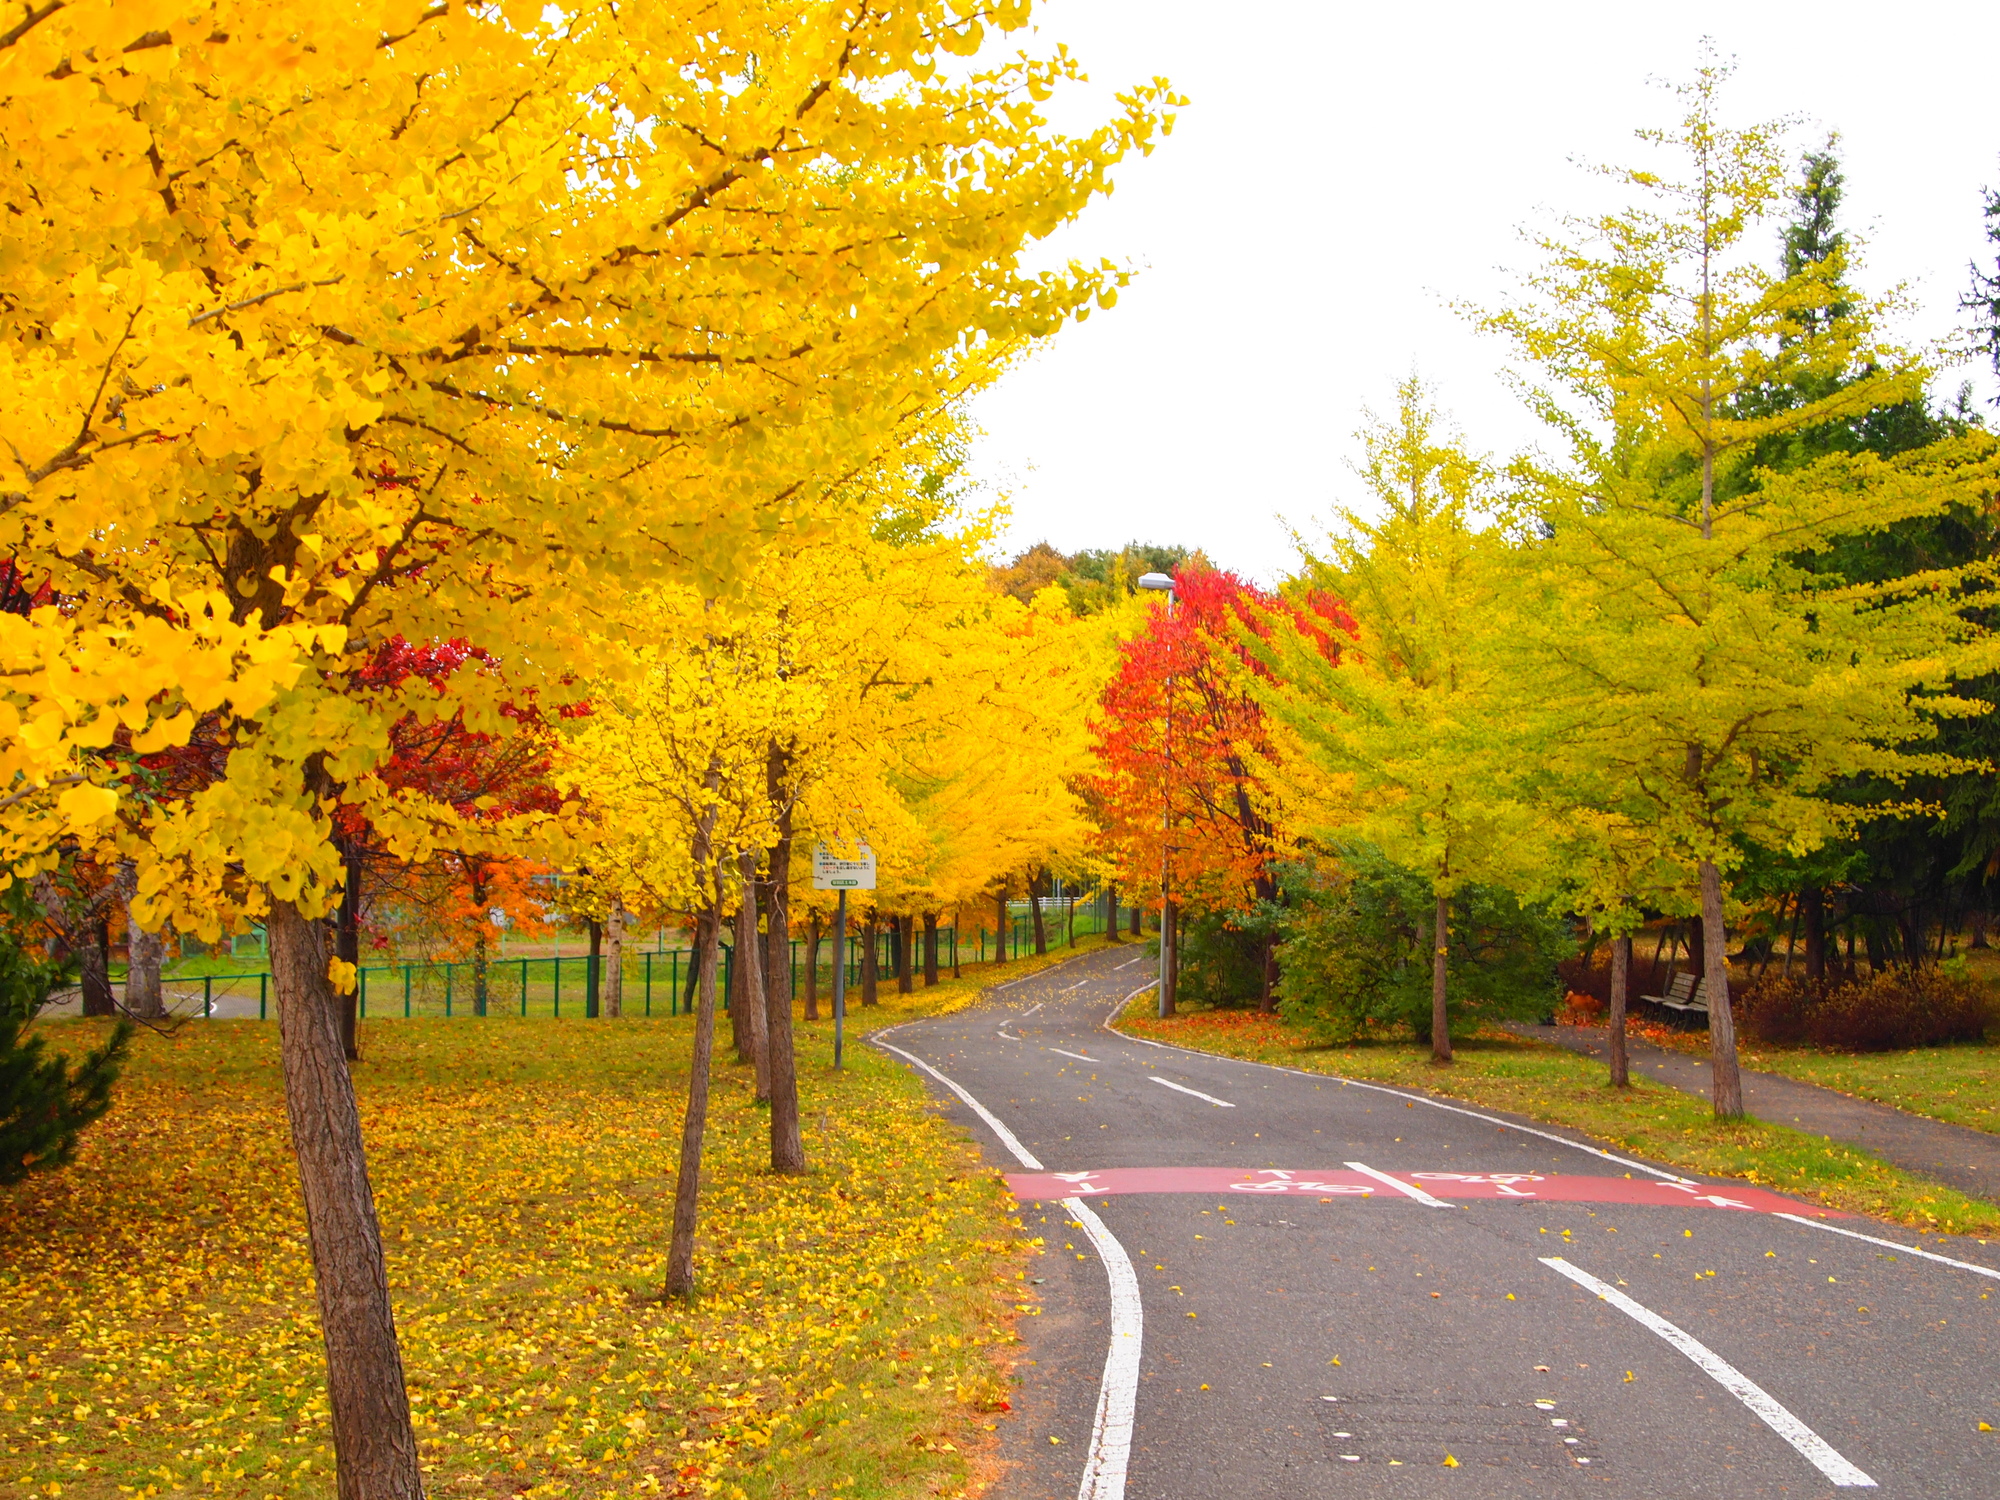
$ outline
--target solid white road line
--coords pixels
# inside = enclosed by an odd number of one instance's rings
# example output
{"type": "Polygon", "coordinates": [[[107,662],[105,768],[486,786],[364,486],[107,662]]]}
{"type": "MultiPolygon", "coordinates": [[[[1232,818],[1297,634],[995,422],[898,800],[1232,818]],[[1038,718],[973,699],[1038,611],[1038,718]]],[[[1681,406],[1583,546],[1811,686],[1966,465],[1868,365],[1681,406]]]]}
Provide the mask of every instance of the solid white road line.
{"type": "Polygon", "coordinates": [[[1875,1481],[1836,1451],[1767,1392],[1690,1335],[1606,1283],[1558,1257],[1540,1257],[1545,1264],[1605,1300],[1671,1344],[1738,1399],[1776,1433],[1795,1448],[1833,1484],[1840,1487],[1875,1487],[1875,1481]]]}
{"type": "Polygon", "coordinates": [[[1080,1197],[1062,1200],[1063,1206],[1082,1226],[1105,1267],[1109,1284],[1111,1319],[1110,1342],[1093,1423],[1092,1437],[1078,1493],[1078,1500],[1123,1500],[1133,1433],[1143,1337],[1143,1309],[1135,1270],[1122,1246],[1080,1197]]]}
{"type": "Polygon", "coordinates": [[[1910,1255],[1971,1272],[2000,1281],[2000,1270],[1939,1255],[1928,1251],[1789,1213],[1778,1213],[1772,1216],[1809,1227],[1864,1241],[1910,1255]]]}
{"type": "Polygon", "coordinates": [[[1091,1058],[1085,1055],[1069,1052],[1060,1048],[1050,1047],[1045,1049],[1067,1057],[1079,1060],[1095,1062],[1099,1060],[1091,1058]]]}
{"type": "MultiPolygon", "coordinates": [[[[1094,1419],[1092,1438],[1078,1495],[1080,1500],[1122,1500],[1129,1461],[1143,1338],[1143,1310],[1135,1270],[1121,1244],[1081,1198],[1061,1199],[1062,1207],[1081,1225],[1105,1267],[1109,1284],[1111,1316],[1110,1342],[1094,1419]]],[[[994,1132],[1000,1141],[1024,1166],[1040,1172],[1042,1166],[1005,1125],[959,1084],[917,1056],[886,1042],[878,1043],[943,1083],[994,1132]]]]}
{"type": "Polygon", "coordinates": [[[1041,1171],[1043,1166],[1019,1141],[1005,1125],[956,1082],[920,1058],[892,1044],[880,1042],[885,1049],[895,1053],[944,1084],[982,1120],[1021,1163],[1032,1170],[1041,1171]]]}
{"type": "Polygon", "coordinates": [[[1344,1164],[1351,1170],[1357,1171],[1382,1183],[1415,1200],[1432,1207],[1448,1208],[1452,1205],[1414,1186],[1360,1162],[1351,1161],[1344,1164]]]}
{"type": "Polygon", "coordinates": [[[1236,1107],[1233,1103],[1154,1075],[1149,1075],[1150,1079],[1155,1083],[1202,1100],[1216,1106],[1230,1108],[1236,1107]]]}

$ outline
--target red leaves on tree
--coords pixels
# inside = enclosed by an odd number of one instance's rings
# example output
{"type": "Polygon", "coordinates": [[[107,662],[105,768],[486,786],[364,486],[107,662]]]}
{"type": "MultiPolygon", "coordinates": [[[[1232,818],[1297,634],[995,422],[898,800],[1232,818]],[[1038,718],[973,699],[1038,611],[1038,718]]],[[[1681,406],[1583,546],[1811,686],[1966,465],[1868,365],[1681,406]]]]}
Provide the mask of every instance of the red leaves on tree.
{"type": "Polygon", "coordinates": [[[1273,755],[1265,715],[1249,691],[1248,678],[1267,674],[1245,637],[1268,638],[1274,617],[1286,616],[1331,658],[1356,627],[1340,601],[1319,593],[1297,603],[1258,588],[1229,572],[1190,565],[1177,575],[1173,610],[1155,610],[1142,633],[1120,647],[1119,668],[1099,699],[1102,715],[1091,725],[1100,772],[1085,779],[1082,789],[1097,814],[1103,843],[1128,891],[1154,889],[1169,866],[1176,898],[1218,909],[1242,909],[1276,894],[1270,867],[1275,850],[1269,791],[1257,769],[1273,755]]]}

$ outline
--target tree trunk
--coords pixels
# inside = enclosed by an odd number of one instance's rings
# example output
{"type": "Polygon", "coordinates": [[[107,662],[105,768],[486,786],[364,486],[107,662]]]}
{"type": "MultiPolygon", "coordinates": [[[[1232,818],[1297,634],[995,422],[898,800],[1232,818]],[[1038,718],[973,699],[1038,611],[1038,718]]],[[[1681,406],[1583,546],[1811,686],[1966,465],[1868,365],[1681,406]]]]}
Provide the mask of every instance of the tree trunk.
{"type": "Polygon", "coordinates": [[[1626,1026],[1633,947],[1630,934],[1619,934],[1613,938],[1608,1026],[1608,1034],[1611,1086],[1619,1088],[1629,1087],[1629,1069],[1626,1026]]]}
{"type": "Polygon", "coordinates": [[[1870,916],[1861,930],[1868,959],[1871,976],[1885,972],[1890,967],[1885,957],[1879,921],[1870,916]]]}
{"type": "Polygon", "coordinates": [[[1799,905],[1802,918],[1805,973],[1807,981],[1815,986],[1824,984],[1826,976],[1826,939],[1824,893],[1819,887],[1806,887],[1799,892],[1799,905]]]}
{"type": "Polygon", "coordinates": [[[923,948],[923,967],[924,983],[926,987],[934,987],[939,981],[939,941],[938,912],[928,911],[923,914],[924,933],[923,948]]]}
{"type": "Polygon", "coordinates": [[[917,917],[913,914],[905,914],[898,919],[899,937],[898,990],[904,994],[913,993],[915,976],[918,963],[916,932],[917,917]]]}
{"type": "Polygon", "coordinates": [[[807,1170],[800,1121],[792,1011],[791,956],[788,913],[792,815],[789,801],[783,796],[787,759],[774,741],[767,762],[768,789],[772,805],[781,809],[777,822],[779,838],[768,859],[769,878],[765,884],[768,902],[764,973],[765,1011],[771,1107],[770,1127],[771,1169],[780,1174],[798,1174],[807,1170]]]}
{"type": "Polygon", "coordinates": [[[1260,938],[1260,985],[1259,1012],[1268,1015],[1275,1014],[1277,1006],[1275,992],[1276,968],[1274,935],[1267,932],[1260,938]]]}
{"type": "Polygon", "coordinates": [[[328,978],[329,947],[324,923],[303,917],[292,904],[273,898],[267,922],[288,1116],[299,1173],[326,1357],[339,1500],[420,1500],[423,1487],[388,1286],[382,1245],[351,1077],[342,1051],[338,1008],[328,978]]]}
{"type": "Polygon", "coordinates": [[[809,917],[806,938],[806,953],[804,969],[805,984],[803,1001],[804,1019],[815,1022],[818,1018],[818,959],[821,937],[821,919],[818,911],[811,911],[809,917]]]}
{"type": "Polygon", "coordinates": [[[1129,925],[1129,935],[1135,938],[1143,936],[1143,911],[1141,907],[1135,904],[1131,909],[1129,925]]]}
{"type": "Polygon", "coordinates": [[[1029,896],[1033,939],[1037,956],[1045,955],[1047,951],[1047,935],[1043,908],[1044,892],[1048,884],[1048,873],[1045,868],[1029,883],[1029,896]]]}
{"type": "Polygon", "coordinates": [[[597,1018],[600,1014],[602,942],[603,926],[595,917],[587,919],[588,953],[586,965],[586,1017],[597,1018]]]}
{"type": "Polygon", "coordinates": [[[1453,1058],[1448,1021],[1448,991],[1449,901],[1440,894],[1435,901],[1433,926],[1432,981],[1432,1058],[1434,1062],[1449,1063],[1453,1058]]]}
{"type": "Polygon", "coordinates": [[[996,951],[995,962],[1003,964],[1008,961],[1008,907],[1007,888],[1004,882],[996,896],[996,951]]]}
{"type": "Polygon", "coordinates": [[[476,931],[473,963],[474,969],[474,1015],[482,1018],[487,1015],[489,990],[488,981],[488,940],[484,923],[476,931]]]}
{"type": "MultiPolygon", "coordinates": [[[[358,968],[360,959],[359,938],[359,921],[362,893],[363,860],[358,849],[349,848],[344,854],[342,897],[336,914],[335,931],[335,955],[358,968]]],[[[359,1061],[358,1038],[359,986],[356,990],[337,997],[341,1041],[344,1057],[350,1062],[359,1061]]]]}
{"type": "Polygon", "coordinates": [[[1698,978],[1706,977],[1706,943],[1704,927],[1705,920],[1702,916],[1685,923],[1689,971],[1698,978]]]}
{"type": "Polygon", "coordinates": [[[954,908],[951,930],[951,961],[954,979],[962,978],[959,933],[962,922],[962,908],[954,908]]]}
{"type": "Polygon", "coordinates": [[[1988,912],[1982,906],[1972,908],[1967,914],[1968,949],[1988,949],[1987,932],[1990,918],[1988,912]]]}
{"type": "Polygon", "coordinates": [[[608,943],[603,984],[603,1014],[609,1018],[620,1018],[622,1014],[622,985],[624,965],[624,945],[627,923],[627,915],[621,901],[615,898],[611,904],[606,923],[606,935],[608,943]]]}
{"type": "Polygon", "coordinates": [[[1179,917],[1177,905],[1171,901],[1163,903],[1160,927],[1161,959],[1160,992],[1158,1014],[1163,1017],[1173,1016],[1177,1012],[1179,955],[1178,951],[1179,917]]]}
{"type": "Polygon", "coordinates": [[[738,857],[742,883],[737,922],[736,961],[740,977],[739,991],[754,1068],[756,1101],[769,1102],[772,1085],[766,990],[763,975],[761,935],[758,930],[757,881],[758,856],[752,849],[738,857]]]}
{"type": "Polygon", "coordinates": [[[166,926],[158,934],[147,932],[130,913],[130,900],[137,891],[133,868],[128,863],[122,869],[121,876],[128,905],[128,971],[124,994],[124,1009],[131,1016],[143,1019],[159,1019],[166,1015],[161,983],[166,947],[166,926]]]}
{"type": "Polygon", "coordinates": [[[1720,872],[1714,861],[1704,860],[1700,865],[1705,990],[1710,1026],[1713,1113],[1717,1119],[1732,1120],[1742,1117],[1744,1109],[1730,997],[1720,872]]]}
{"type": "Polygon", "coordinates": [[[699,976],[689,1086],[679,1166],[675,1186],[675,1206],[665,1292],[670,1297],[690,1297],[694,1289],[693,1256],[697,1217],[699,1182],[712,1064],[717,994],[716,971],[719,955],[721,881],[717,871],[715,903],[695,913],[696,972],[699,976]]]}
{"type": "Polygon", "coordinates": [[[865,1008],[878,1004],[879,966],[879,933],[877,912],[871,906],[863,923],[861,963],[862,1003],[865,1008]]]}
{"type": "Polygon", "coordinates": [[[1123,939],[1120,931],[1118,889],[1116,882],[1110,882],[1106,889],[1107,916],[1105,930],[1108,940],[1113,944],[1122,943],[1123,939]]]}
{"type": "Polygon", "coordinates": [[[91,919],[77,953],[80,968],[81,1012],[86,1017],[107,1017],[115,1015],[118,1009],[109,977],[109,917],[100,910],[100,914],[91,919]]]}

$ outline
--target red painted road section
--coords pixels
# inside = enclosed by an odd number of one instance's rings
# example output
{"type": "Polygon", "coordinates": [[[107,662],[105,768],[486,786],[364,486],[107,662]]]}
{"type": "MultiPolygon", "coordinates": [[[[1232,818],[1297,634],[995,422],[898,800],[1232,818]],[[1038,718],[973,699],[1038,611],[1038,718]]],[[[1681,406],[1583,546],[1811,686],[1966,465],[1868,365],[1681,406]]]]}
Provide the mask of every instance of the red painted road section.
{"type": "MultiPolygon", "coordinates": [[[[1436,1198],[1497,1201],[1584,1202],[1794,1213],[1822,1218],[1847,1217],[1754,1187],[1679,1184],[1627,1177],[1426,1171],[1389,1174],[1436,1198]]],[[[1067,1197],[1157,1193],[1228,1194],[1294,1197],[1368,1197],[1410,1201],[1379,1180],[1348,1169],[1331,1171],[1186,1167],[1114,1169],[1083,1173],[1013,1173],[1006,1178],[1017,1201],[1048,1201],[1067,1197]]]]}

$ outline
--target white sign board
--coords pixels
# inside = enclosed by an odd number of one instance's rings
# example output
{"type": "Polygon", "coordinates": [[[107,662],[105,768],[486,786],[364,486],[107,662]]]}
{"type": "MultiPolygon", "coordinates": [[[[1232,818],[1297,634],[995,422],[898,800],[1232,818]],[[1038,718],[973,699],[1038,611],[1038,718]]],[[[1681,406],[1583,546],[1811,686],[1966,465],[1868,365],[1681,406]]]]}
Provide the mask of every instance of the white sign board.
{"type": "Polygon", "coordinates": [[[837,858],[823,845],[817,845],[814,851],[812,885],[815,890],[873,890],[876,885],[876,870],[875,857],[870,847],[864,841],[858,845],[860,857],[856,859],[837,858]]]}

